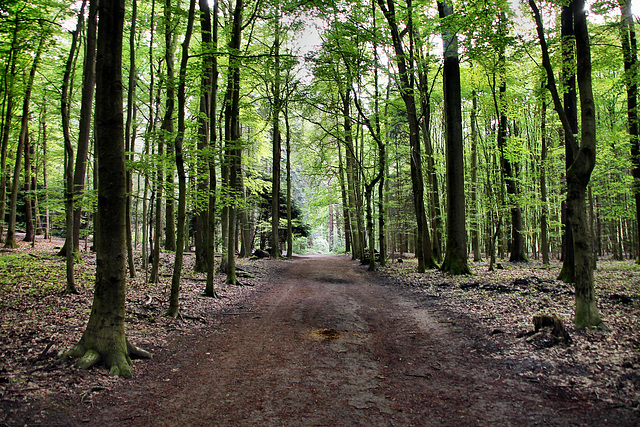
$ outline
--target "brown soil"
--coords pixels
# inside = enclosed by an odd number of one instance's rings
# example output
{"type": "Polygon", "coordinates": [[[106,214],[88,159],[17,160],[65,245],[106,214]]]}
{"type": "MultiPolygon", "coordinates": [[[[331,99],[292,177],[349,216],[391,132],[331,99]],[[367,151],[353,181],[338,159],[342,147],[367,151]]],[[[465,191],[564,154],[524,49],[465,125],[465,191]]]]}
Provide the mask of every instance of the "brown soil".
{"type": "Polygon", "coordinates": [[[80,400],[56,402],[43,424],[150,425],[626,425],[637,425],[640,420],[638,412],[592,399],[585,391],[556,387],[543,382],[531,382],[519,374],[517,359],[505,364],[491,355],[502,350],[482,334],[472,320],[461,317],[452,322],[450,316],[416,289],[397,285],[394,281],[370,272],[345,257],[307,256],[290,261],[271,262],[268,281],[231,310],[215,315],[205,328],[178,333],[147,362],[137,363],[132,380],[120,381],[106,393],[94,397],[90,406],[80,400]]]}

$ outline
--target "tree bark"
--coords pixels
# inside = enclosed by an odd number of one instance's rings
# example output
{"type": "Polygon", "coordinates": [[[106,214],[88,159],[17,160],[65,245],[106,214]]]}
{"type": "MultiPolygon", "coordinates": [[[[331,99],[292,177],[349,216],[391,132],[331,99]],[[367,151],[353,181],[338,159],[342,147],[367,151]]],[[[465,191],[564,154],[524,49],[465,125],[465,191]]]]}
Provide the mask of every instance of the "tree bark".
{"type": "Polygon", "coordinates": [[[291,171],[291,134],[289,120],[288,104],[286,102],[284,116],[285,122],[286,136],[285,140],[286,146],[286,174],[287,220],[287,246],[286,257],[290,260],[293,256],[293,235],[292,212],[292,194],[291,171]]]}
{"type": "Polygon", "coordinates": [[[576,141],[571,130],[571,126],[559,97],[544,35],[544,31],[539,11],[534,0],[528,0],[536,21],[543,59],[543,65],[547,73],[548,87],[553,97],[554,105],[565,130],[565,136],[570,135],[569,143],[575,155],[574,160],[567,172],[567,215],[572,228],[574,240],[575,270],[575,316],[574,321],[577,327],[598,327],[603,324],[596,304],[593,273],[593,253],[591,249],[591,237],[586,210],[586,190],[595,164],[596,148],[596,126],[595,107],[592,90],[590,45],[583,0],[572,0],[576,34],[576,71],[580,97],[582,127],[580,145],[576,141]]]}
{"type": "Polygon", "coordinates": [[[240,146],[239,100],[240,70],[241,63],[238,55],[241,45],[241,35],[244,4],[242,0],[236,0],[233,16],[231,39],[229,45],[229,51],[231,55],[229,67],[229,81],[226,111],[226,116],[228,135],[226,135],[226,155],[229,166],[229,190],[231,194],[228,210],[227,252],[226,283],[231,284],[237,284],[235,257],[237,239],[236,212],[237,198],[241,192],[238,186],[241,169],[241,157],[242,151],[240,146]]]}
{"type": "Polygon", "coordinates": [[[631,0],[621,0],[620,4],[622,24],[621,37],[623,51],[625,75],[625,80],[627,88],[627,105],[628,131],[631,147],[632,173],[634,181],[633,188],[633,192],[636,208],[636,223],[639,224],[636,228],[636,263],[640,263],[640,221],[640,125],[638,119],[638,111],[637,102],[638,86],[636,78],[637,74],[637,44],[634,20],[631,8],[631,0]]]}
{"type": "Polygon", "coordinates": [[[15,240],[17,205],[17,198],[19,190],[20,176],[22,161],[22,155],[28,136],[28,132],[30,113],[30,100],[35,76],[44,45],[45,41],[45,33],[40,38],[36,54],[31,66],[23,101],[21,124],[15,161],[10,201],[10,213],[5,243],[5,248],[14,248],[18,245],[15,240]]]}
{"type": "Polygon", "coordinates": [[[206,236],[207,278],[204,295],[210,297],[216,297],[215,284],[214,247],[216,204],[216,178],[215,157],[213,153],[216,143],[216,114],[217,106],[218,72],[217,57],[213,54],[217,50],[218,36],[218,0],[214,1],[213,12],[213,23],[211,23],[211,13],[207,0],[200,0],[202,37],[205,48],[209,49],[204,61],[208,64],[205,68],[209,76],[210,83],[205,90],[205,94],[209,91],[209,101],[205,103],[208,110],[209,148],[208,158],[209,186],[208,206],[207,219],[208,223],[206,236]]]}
{"type": "MultiPolygon", "coordinates": [[[[89,12],[87,24],[83,70],[83,79],[79,125],[78,142],[76,153],[75,167],[73,180],[74,184],[73,192],[75,201],[81,201],[84,191],[86,176],[87,162],[91,132],[93,106],[95,87],[95,72],[97,19],[99,0],[95,0],[89,2],[89,12]]],[[[82,211],[82,205],[75,202],[74,207],[73,246],[74,252],[79,252],[79,239],[82,211]]]]}
{"type": "Polygon", "coordinates": [[[470,120],[471,132],[471,200],[472,206],[470,210],[471,217],[471,233],[472,249],[474,256],[474,262],[478,262],[482,261],[480,247],[480,225],[478,219],[478,197],[477,192],[478,182],[477,171],[478,167],[477,116],[477,94],[475,90],[472,91],[472,107],[470,120]]]}
{"type": "Polygon", "coordinates": [[[548,202],[546,178],[547,168],[547,155],[546,120],[547,104],[543,94],[540,117],[541,115],[541,122],[540,126],[541,136],[540,176],[541,211],[540,224],[540,244],[541,248],[543,265],[549,265],[548,223],[547,219],[548,215],[548,202]]]}
{"type": "MultiPolygon", "coordinates": [[[[132,0],[132,12],[129,43],[129,51],[130,57],[127,102],[127,113],[125,127],[125,152],[128,160],[132,160],[133,156],[130,152],[135,151],[136,130],[135,125],[136,114],[137,108],[135,102],[135,92],[137,79],[136,62],[135,45],[137,14],[137,0],[132,0]]],[[[127,170],[126,177],[127,193],[126,216],[126,238],[127,254],[129,277],[134,278],[136,274],[134,261],[132,235],[132,192],[133,188],[131,171],[127,170]]]]}
{"type": "Polygon", "coordinates": [[[185,123],[186,107],[186,76],[189,54],[189,46],[193,30],[195,11],[195,0],[190,0],[189,12],[186,32],[184,38],[182,45],[182,53],[178,85],[178,132],[175,139],[175,149],[177,173],[179,183],[177,237],[175,257],[168,311],[169,316],[176,318],[179,313],[179,300],[180,284],[183,261],[185,233],[186,201],[186,175],[184,166],[183,145],[184,136],[186,127],[185,123]]]}
{"type": "Polygon", "coordinates": [[[19,22],[18,16],[16,16],[11,45],[4,75],[4,93],[5,99],[3,104],[4,112],[1,133],[0,188],[0,242],[4,242],[3,233],[5,224],[6,194],[8,173],[6,164],[10,133],[14,110],[14,88],[17,62],[19,22]]]}
{"type": "MultiPolygon", "coordinates": [[[[442,34],[444,50],[443,82],[444,90],[445,116],[446,160],[447,192],[447,244],[445,258],[440,270],[454,274],[470,274],[467,255],[465,213],[464,170],[464,153],[461,110],[460,73],[457,43],[457,37],[450,29],[445,29],[442,34]]],[[[441,20],[446,21],[446,18],[453,14],[453,7],[447,2],[438,2],[439,13],[441,20]]]]}
{"type": "MultiPolygon", "coordinates": [[[[570,131],[565,130],[565,163],[567,171],[574,160],[576,147],[572,147],[568,133],[570,133],[573,140],[578,133],[578,124],[575,67],[575,38],[574,29],[573,2],[562,7],[561,22],[562,62],[563,60],[562,75],[564,90],[564,110],[570,125],[570,131]]],[[[566,212],[562,217],[564,221],[563,235],[562,256],[563,265],[558,278],[566,283],[575,283],[575,264],[573,230],[569,216],[566,212]]],[[[562,208],[566,211],[566,201],[562,208]]]]}
{"type": "Polygon", "coordinates": [[[110,2],[103,1],[99,8],[100,17],[97,58],[96,113],[96,149],[99,160],[98,175],[98,202],[99,240],[96,267],[96,279],[92,309],[86,328],[78,344],[62,357],[81,357],[76,364],[82,368],[88,368],[101,361],[107,365],[112,375],[131,377],[131,357],[150,357],[149,353],[135,347],[127,341],[124,329],[126,281],[126,246],[125,227],[126,205],[126,178],[123,119],[122,65],[122,41],[124,17],[124,0],[115,0],[110,2]]]}
{"type": "MultiPolygon", "coordinates": [[[[378,0],[378,5],[385,15],[391,31],[393,47],[396,57],[401,85],[401,95],[406,109],[409,126],[409,140],[411,149],[410,160],[414,209],[416,213],[417,229],[416,256],[418,260],[418,271],[423,272],[428,268],[436,268],[437,266],[433,257],[431,241],[427,224],[424,203],[424,189],[419,130],[419,126],[415,101],[412,68],[412,57],[405,52],[396,19],[394,1],[387,0],[386,7],[384,0],[378,0]]],[[[411,1],[407,0],[407,7],[411,11],[411,1]]],[[[410,28],[409,33],[414,30],[410,28]]]]}
{"type": "Polygon", "coordinates": [[[280,44],[280,7],[279,2],[276,2],[276,9],[274,42],[273,46],[274,64],[273,100],[272,125],[272,192],[271,215],[271,241],[272,251],[271,255],[275,257],[281,257],[279,230],[280,213],[280,191],[281,169],[281,145],[280,114],[282,107],[281,93],[280,44]]]}
{"type": "Polygon", "coordinates": [[[71,85],[74,61],[75,62],[78,39],[84,23],[84,12],[87,1],[83,1],[78,17],[78,22],[75,30],[72,34],[72,41],[64,73],[61,98],[61,113],[65,153],[65,198],[66,228],[66,240],[64,250],[66,257],[66,292],[71,293],[78,293],[75,283],[74,276],[74,252],[73,248],[74,236],[73,218],[74,208],[73,185],[73,147],[70,134],[70,104],[69,89],[71,85]]]}
{"type": "MultiPolygon", "coordinates": [[[[172,9],[171,0],[165,0],[164,19],[165,17],[165,61],[167,69],[166,82],[166,88],[165,111],[161,127],[163,140],[166,141],[166,157],[171,160],[173,153],[173,144],[167,143],[173,138],[174,128],[175,90],[174,55],[176,39],[172,9]]],[[[176,229],[175,225],[174,200],[175,196],[173,188],[174,182],[173,173],[173,169],[170,165],[166,170],[165,180],[166,186],[165,217],[165,243],[164,248],[168,251],[175,251],[176,247],[176,229]]]]}

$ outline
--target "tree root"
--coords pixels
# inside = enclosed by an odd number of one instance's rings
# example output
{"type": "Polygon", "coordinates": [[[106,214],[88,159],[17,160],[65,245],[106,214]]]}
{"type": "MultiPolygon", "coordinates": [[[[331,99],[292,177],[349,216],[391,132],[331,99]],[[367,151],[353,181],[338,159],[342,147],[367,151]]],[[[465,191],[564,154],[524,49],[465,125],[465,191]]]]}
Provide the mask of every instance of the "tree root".
{"type": "Polygon", "coordinates": [[[201,293],[202,298],[203,297],[206,297],[216,299],[221,299],[221,298],[216,291],[212,291],[214,292],[210,294],[206,292],[201,293]]]}
{"type": "Polygon", "coordinates": [[[79,357],[79,360],[74,364],[81,369],[88,369],[102,362],[110,369],[110,375],[128,378],[132,377],[131,358],[147,359],[152,357],[151,353],[139,348],[132,344],[127,340],[126,343],[126,352],[114,349],[110,349],[106,354],[101,354],[96,348],[86,348],[82,342],[79,343],[66,353],[60,353],[59,358],[66,360],[79,357]]]}

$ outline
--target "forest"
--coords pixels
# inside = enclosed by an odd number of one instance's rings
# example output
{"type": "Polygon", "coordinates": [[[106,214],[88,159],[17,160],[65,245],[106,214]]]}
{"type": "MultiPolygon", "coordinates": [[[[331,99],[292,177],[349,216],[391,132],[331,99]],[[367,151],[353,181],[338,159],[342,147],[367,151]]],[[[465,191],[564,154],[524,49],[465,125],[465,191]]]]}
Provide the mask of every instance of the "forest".
{"type": "Polygon", "coordinates": [[[0,4],[0,139],[1,143],[0,238],[8,255],[26,241],[32,244],[64,238],[57,251],[65,267],[64,294],[78,294],[77,278],[86,252],[96,252],[95,284],[90,315],[80,341],[61,355],[86,368],[104,362],[115,376],[131,377],[131,358],[151,356],[130,342],[124,330],[127,280],[154,284],[169,276],[166,313],[179,318],[185,277],[202,272],[202,295],[219,298],[219,287],[246,284],[243,260],[267,257],[286,260],[297,254],[349,254],[373,272],[410,257],[408,274],[425,275],[434,270],[455,278],[514,268],[560,265],[556,279],[571,286],[574,327],[608,329],[598,307],[594,274],[602,261],[640,262],[640,180],[636,16],[630,0],[591,2],[476,0],[267,1],[257,0],[41,0],[37,2],[6,0],[0,4]],[[172,254],[171,272],[161,270],[165,254],[172,254]]]}

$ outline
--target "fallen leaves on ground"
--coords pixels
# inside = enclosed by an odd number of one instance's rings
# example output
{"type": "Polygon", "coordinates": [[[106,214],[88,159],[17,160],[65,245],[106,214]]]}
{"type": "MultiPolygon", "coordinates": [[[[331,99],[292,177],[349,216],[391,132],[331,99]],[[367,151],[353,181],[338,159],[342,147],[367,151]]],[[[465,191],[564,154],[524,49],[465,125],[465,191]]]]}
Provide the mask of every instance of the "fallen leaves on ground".
{"type": "MultiPolygon", "coordinates": [[[[87,370],[76,369],[72,362],[59,361],[58,354],[69,349],[78,342],[84,330],[90,313],[95,277],[95,254],[83,253],[81,262],[75,266],[75,279],[79,294],[65,294],[65,258],[55,255],[65,240],[55,238],[52,242],[39,240],[33,249],[30,243],[21,242],[18,249],[0,251],[0,395],[0,424],[36,423],[45,418],[47,407],[77,400],[90,404],[96,393],[103,393],[115,386],[119,379],[110,377],[107,369],[103,367],[87,370]]],[[[193,333],[208,327],[230,309],[242,305],[261,283],[258,278],[266,267],[261,261],[239,260],[237,265],[254,277],[242,277],[243,286],[232,286],[224,284],[225,274],[217,274],[215,280],[218,299],[201,296],[206,283],[206,274],[193,272],[194,254],[185,254],[180,297],[180,316],[176,319],[166,316],[169,296],[174,253],[162,253],[160,267],[160,283],[150,284],[142,270],[138,253],[136,278],[128,280],[125,328],[129,341],[151,353],[171,346],[180,333],[193,333]]],[[[149,362],[133,360],[133,373],[134,377],[144,370],[149,362]]]]}
{"type": "Polygon", "coordinates": [[[474,274],[466,276],[453,276],[434,270],[419,275],[414,259],[402,263],[392,262],[380,272],[391,278],[446,314],[452,327],[476,329],[481,335],[469,351],[478,352],[493,358],[505,367],[528,381],[545,384],[579,392],[617,407],[640,411],[640,267],[632,262],[600,261],[595,276],[598,305],[607,329],[576,329],[572,324],[574,299],[573,285],[556,280],[562,265],[557,262],[547,267],[536,261],[525,263],[503,263],[505,269],[488,272],[488,263],[470,263],[474,274]],[[562,320],[573,342],[571,346],[533,336],[533,317],[538,314],[556,315],[562,320]]]}

